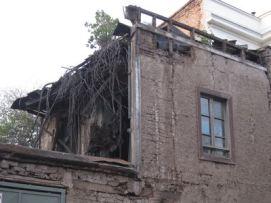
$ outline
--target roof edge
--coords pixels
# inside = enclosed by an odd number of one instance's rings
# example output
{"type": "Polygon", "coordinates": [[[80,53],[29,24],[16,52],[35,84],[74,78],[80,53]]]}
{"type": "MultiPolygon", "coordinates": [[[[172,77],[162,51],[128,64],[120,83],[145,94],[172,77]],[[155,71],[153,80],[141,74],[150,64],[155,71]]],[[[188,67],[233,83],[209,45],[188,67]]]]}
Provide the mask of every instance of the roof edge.
{"type": "Polygon", "coordinates": [[[184,9],[190,4],[195,1],[198,1],[196,0],[190,0],[186,3],[184,4],[186,5],[184,5],[179,9],[172,14],[169,18],[172,18],[177,14],[184,9]]]}
{"type": "MultiPolygon", "coordinates": [[[[170,16],[167,18],[171,19],[180,12],[187,7],[187,6],[195,1],[198,1],[196,0],[190,0],[184,4],[181,8],[176,11],[170,16]]],[[[160,24],[159,27],[163,27],[166,23],[164,22],[160,24]]]]}

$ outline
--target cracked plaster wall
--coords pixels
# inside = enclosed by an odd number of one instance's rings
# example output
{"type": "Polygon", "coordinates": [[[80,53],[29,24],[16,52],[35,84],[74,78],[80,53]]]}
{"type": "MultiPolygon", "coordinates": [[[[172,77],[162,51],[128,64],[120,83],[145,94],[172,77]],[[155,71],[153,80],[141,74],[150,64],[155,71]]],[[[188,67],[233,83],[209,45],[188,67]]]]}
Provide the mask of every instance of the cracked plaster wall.
{"type": "Polygon", "coordinates": [[[171,58],[161,51],[155,49],[153,42],[153,34],[141,30],[141,47],[140,51],[141,71],[141,94],[142,118],[141,123],[142,129],[141,133],[142,145],[142,179],[153,179],[163,183],[172,183],[171,194],[178,193],[179,195],[175,201],[182,202],[270,202],[271,196],[271,161],[270,157],[271,151],[271,112],[269,108],[268,93],[270,89],[269,82],[265,72],[246,65],[211,53],[205,50],[193,48],[191,57],[174,54],[171,58]],[[235,144],[235,165],[217,163],[199,160],[198,152],[198,142],[197,91],[198,87],[202,87],[231,95],[233,106],[233,133],[235,144]]]}
{"type": "Polygon", "coordinates": [[[268,94],[270,87],[266,74],[262,71],[211,53],[207,51],[193,48],[191,56],[182,56],[175,54],[169,58],[165,52],[155,49],[155,43],[153,34],[141,31],[139,51],[136,56],[140,57],[141,77],[141,166],[139,167],[138,178],[130,178],[124,175],[98,172],[93,169],[74,169],[64,166],[50,166],[45,164],[25,163],[6,160],[0,160],[0,179],[5,180],[50,186],[64,187],[67,192],[67,203],[111,202],[160,203],[164,202],[171,203],[177,202],[192,203],[242,202],[247,203],[259,202],[264,203],[270,202],[271,196],[271,175],[270,171],[271,165],[271,116],[269,107],[268,94]],[[198,121],[197,114],[197,87],[202,87],[226,93],[232,96],[233,108],[233,131],[235,142],[235,165],[222,164],[199,160],[198,154],[197,125],[198,121]]]}

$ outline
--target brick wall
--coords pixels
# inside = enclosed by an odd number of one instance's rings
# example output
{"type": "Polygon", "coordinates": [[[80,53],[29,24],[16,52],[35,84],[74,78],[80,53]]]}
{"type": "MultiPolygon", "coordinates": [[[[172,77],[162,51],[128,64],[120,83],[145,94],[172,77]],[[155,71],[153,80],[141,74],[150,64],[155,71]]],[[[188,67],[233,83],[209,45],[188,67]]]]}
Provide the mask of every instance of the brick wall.
{"type": "Polygon", "coordinates": [[[203,13],[202,8],[202,4],[203,0],[191,0],[180,10],[175,13],[171,18],[177,21],[188,25],[195,28],[203,30],[205,29],[203,24],[202,23],[203,13]]]}
{"type": "Polygon", "coordinates": [[[129,202],[129,196],[136,196],[137,192],[137,181],[133,181],[127,177],[110,174],[93,172],[89,170],[84,170],[72,169],[68,167],[53,166],[49,166],[46,164],[23,163],[15,161],[3,160],[0,163],[0,179],[7,181],[35,184],[45,186],[60,187],[66,189],[67,194],[66,199],[66,203],[78,203],[101,202],[129,202]]]}
{"type": "MultiPolygon", "coordinates": [[[[271,117],[268,96],[270,86],[265,72],[245,62],[240,62],[207,51],[208,47],[201,49],[193,46],[191,55],[181,55],[174,53],[170,55],[165,51],[156,49],[155,37],[153,33],[137,29],[133,39],[139,39],[132,42],[132,76],[134,75],[136,68],[140,68],[140,109],[141,116],[139,121],[141,127],[138,151],[134,150],[132,154],[137,151],[137,167],[120,161],[103,160],[55,152],[42,151],[11,146],[0,145],[0,179],[5,181],[22,182],[47,186],[61,187],[66,189],[68,203],[108,202],[134,202],[138,203],[157,202],[204,202],[213,203],[220,202],[269,203],[271,198],[271,156],[271,124],[271,117]],[[197,92],[198,87],[202,87],[231,95],[233,106],[233,132],[235,140],[235,164],[224,164],[200,160],[198,154],[198,128],[197,105],[198,101],[197,92]]],[[[133,97],[132,106],[136,106],[135,94],[132,92],[133,97]]],[[[132,135],[134,132],[136,125],[132,125],[132,135]]],[[[135,78],[132,77],[132,85],[135,85],[135,78]]],[[[136,142],[133,142],[133,148],[138,147],[136,142]]],[[[131,117],[135,117],[134,109],[131,117]]]]}
{"type": "MultiPolygon", "coordinates": [[[[268,106],[268,93],[271,89],[265,72],[249,65],[245,62],[240,62],[214,54],[206,50],[193,47],[192,56],[186,56],[175,54],[170,58],[167,53],[156,49],[144,42],[139,50],[141,65],[141,111],[142,166],[142,178],[147,180],[151,178],[165,185],[167,192],[179,194],[176,198],[176,202],[269,202],[271,198],[271,174],[269,169],[271,165],[270,159],[271,149],[270,125],[271,119],[270,110],[268,106]],[[235,155],[236,159],[234,165],[216,163],[199,159],[198,138],[198,116],[197,105],[198,101],[197,92],[198,87],[206,88],[232,96],[233,110],[233,132],[235,144],[235,155]],[[169,182],[173,188],[167,188],[169,182]]],[[[140,39],[151,42],[153,39],[153,35],[142,30],[140,39]]],[[[153,186],[158,195],[162,191],[153,186]]]]}

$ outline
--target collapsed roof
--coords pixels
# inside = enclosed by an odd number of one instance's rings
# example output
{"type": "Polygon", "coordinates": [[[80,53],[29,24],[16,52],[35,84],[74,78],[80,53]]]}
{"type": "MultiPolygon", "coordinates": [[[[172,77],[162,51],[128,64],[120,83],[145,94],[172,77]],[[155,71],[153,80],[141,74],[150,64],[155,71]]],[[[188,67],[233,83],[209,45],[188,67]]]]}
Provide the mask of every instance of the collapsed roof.
{"type": "MultiPolygon", "coordinates": [[[[28,111],[30,113],[35,114],[41,116],[45,116],[46,114],[51,112],[53,108],[57,108],[57,105],[62,102],[74,93],[75,90],[79,94],[83,91],[89,96],[95,92],[90,92],[90,86],[98,86],[105,85],[101,82],[109,83],[114,81],[103,80],[110,75],[107,74],[111,74],[114,72],[102,72],[106,70],[106,69],[113,68],[112,66],[119,66],[122,64],[127,63],[127,43],[126,38],[121,38],[111,42],[108,46],[103,49],[97,51],[83,62],[67,71],[58,81],[51,83],[46,84],[42,89],[33,91],[29,93],[24,97],[16,99],[13,103],[11,107],[12,109],[16,109],[28,111]]],[[[119,83],[114,85],[120,85],[119,83]]],[[[120,34],[125,34],[125,32],[120,34]]]]}

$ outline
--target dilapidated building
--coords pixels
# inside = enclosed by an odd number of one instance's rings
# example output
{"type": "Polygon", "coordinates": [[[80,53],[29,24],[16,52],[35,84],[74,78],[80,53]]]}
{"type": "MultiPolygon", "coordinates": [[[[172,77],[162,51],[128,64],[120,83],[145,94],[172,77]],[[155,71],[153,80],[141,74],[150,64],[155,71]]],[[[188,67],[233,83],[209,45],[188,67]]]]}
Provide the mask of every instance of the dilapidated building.
{"type": "Polygon", "coordinates": [[[259,50],[249,50],[192,27],[135,6],[127,6],[124,16],[132,22],[132,28],[119,23],[114,34],[120,37],[105,48],[96,52],[82,63],[70,70],[56,82],[15,101],[12,107],[38,115],[41,121],[41,131],[37,143],[38,149],[0,144],[0,189],[4,202],[65,202],[69,203],[98,202],[244,202],[271,202],[271,136],[270,59],[271,51],[269,47],[259,50]],[[151,17],[152,23],[147,25],[141,22],[142,14],[151,17]],[[164,21],[163,26],[159,26],[158,21],[164,21]]]}

